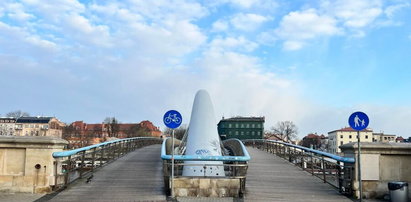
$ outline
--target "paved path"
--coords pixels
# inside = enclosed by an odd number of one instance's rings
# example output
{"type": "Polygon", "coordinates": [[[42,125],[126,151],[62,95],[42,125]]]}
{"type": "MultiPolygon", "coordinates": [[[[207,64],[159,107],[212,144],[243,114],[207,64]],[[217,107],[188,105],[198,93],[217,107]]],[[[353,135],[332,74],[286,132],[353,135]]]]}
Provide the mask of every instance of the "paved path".
{"type": "Polygon", "coordinates": [[[166,197],[163,190],[162,162],[160,158],[160,145],[152,145],[137,150],[126,155],[112,163],[95,172],[93,177],[90,183],[85,183],[85,180],[80,180],[65,190],[54,197],[49,201],[165,201],[166,197]]]}
{"type": "Polygon", "coordinates": [[[246,148],[250,154],[251,160],[249,163],[249,168],[247,174],[245,201],[314,201],[352,201],[344,196],[339,194],[337,190],[336,190],[328,184],[322,182],[319,178],[315,177],[310,174],[291,164],[287,161],[281,158],[263,151],[249,147],[246,148]]]}

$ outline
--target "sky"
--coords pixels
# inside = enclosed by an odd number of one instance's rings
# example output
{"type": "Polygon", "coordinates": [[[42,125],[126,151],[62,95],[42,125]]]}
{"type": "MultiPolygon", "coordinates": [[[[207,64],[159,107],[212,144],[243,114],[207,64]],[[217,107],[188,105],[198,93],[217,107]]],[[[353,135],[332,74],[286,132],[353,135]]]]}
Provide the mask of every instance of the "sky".
{"type": "Polygon", "coordinates": [[[362,111],[368,114],[371,128],[375,131],[407,137],[411,136],[411,5],[409,0],[293,0],[217,0],[213,1],[163,0],[148,1],[144,0],[55,0],[51,1],[33,0],[1,0],[0,5],[0,84],[2,88],[0,103],[0,116],[15,110],[27,111],[32,115],[55,116],[67,124],[80,119],[91,124],[101,122],[106,118],[114,116],[123,123],[149,120],[163,129],[162,117],[167,110],[174,109],[182,112],[184,124],[188,124],[195,93],[200,89],[206,89],[211,96],[217,123],[222,117],[245,116],[266,116],[265,128],[269,129],[280,121],[292,121],[297,125],[300,139],[309,133],[326,134],[331,131],[348,126],[348,117],[352,112],[362,111]]]}

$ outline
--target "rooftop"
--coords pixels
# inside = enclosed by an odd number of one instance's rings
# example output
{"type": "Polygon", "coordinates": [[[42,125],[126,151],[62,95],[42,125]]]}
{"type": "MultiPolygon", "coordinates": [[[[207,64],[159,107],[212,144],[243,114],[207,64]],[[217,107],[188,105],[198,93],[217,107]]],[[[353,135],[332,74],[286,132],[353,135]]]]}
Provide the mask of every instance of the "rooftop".
{"type": "MultiPolygon", "coordinates": [[[[356,132],[356,130],[355,130],[350,127],[347,127],[343,128],[329,132],[327,133],[329,134],[335,132],[356,132]]],[[[366,128],[368,129],[364,129],[359,132],[373,132],[371,128],[366,128]]]]}
{"type": "Polygon", "coordinates": [[[239,117],[234,117],[226,119],[223,117],[221,121],[252,121],[265,122],[265,117],[241,117],[237,116],[239,117]]]}

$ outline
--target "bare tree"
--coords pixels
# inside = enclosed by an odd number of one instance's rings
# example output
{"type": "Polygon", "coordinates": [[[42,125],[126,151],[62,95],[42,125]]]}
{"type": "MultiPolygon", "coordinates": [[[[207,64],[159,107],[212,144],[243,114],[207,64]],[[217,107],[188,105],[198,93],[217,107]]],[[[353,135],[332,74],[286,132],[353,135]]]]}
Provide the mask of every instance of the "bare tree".
{"type": "Polygon", "coordinates": [[[109,137],[118,137],[119,129],[120,129],[118,121],[115,117],[106,117],[104,121],[104,126],[107,131],[109,137]]]}
{"type": "Polygon", "coordinates": [[[144,128],[139,125],[141,124],[135,124],[125,131],[127,135],[127,137],[150,137],[151,135],[147,128],[144,128]]]}
{"type": "Polygon", "coordinates": [[[18,117],[29,116],[31,115],[27,112],[24,112],[20,110],[15,110],[17,111],[13,111],[6,114],[7,117],[20,118],[18,117]]]}
{"type": "MultiPolygon", "coordinates": [[[[180,128],[174,129],[174,131],[174,135],[176,139],[178,139],[182,140],[183,137],[187,130],[188,129],[186,125],[183,125],[179,127],[180,128]]],[[[170,136],[172,135],[172,131],[173,129],[167,128],[166,129],[164,132],[164,134],[166,134],[170,136]]]]}
{"type": "Polygon", "coordinates": [[[272,132],[277,135],[284,141],[290,142],[291,141],[296,138],[298,133],[298,129],[296,125],[291,121],[280,121],[282,122],[277,122],[276,126],[271,128],[272,132]]]}

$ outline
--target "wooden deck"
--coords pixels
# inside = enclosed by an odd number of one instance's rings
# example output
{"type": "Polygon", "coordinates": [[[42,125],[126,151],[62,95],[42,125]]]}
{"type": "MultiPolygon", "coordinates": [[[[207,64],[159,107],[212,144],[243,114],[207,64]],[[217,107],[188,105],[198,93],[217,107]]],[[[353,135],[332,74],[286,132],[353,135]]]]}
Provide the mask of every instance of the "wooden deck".
{"type": "Polygon", "coordinates": [[[77,182],[51,199],[50,201],[141,201],[166,201],[166,197],[163,188],[162,163],[160,157],[160,145],[152,145],[137,150],[126,155],[112,163],[106,166],[94,173],[94,176],[89,183],[86,183],[84,179],[77,182]]]}
{"type": "Polygon", "coordinates": [[[246,147],[251,157],[247,176],[245,201],[328,201],[352,201],[344,196],[339,194],[338,191],[328,184],[324,183],[318,178],[304,171],[281,158],[263,151],[249,147],[246,147]]]}
{"type": "MultiPolygon", "coordinates": [[[[55,196],[51,201],[165,201],[166,197],[163,190],[162,163],[160,159],[160,145],[153,145],[134,151],[97,171],[89,184],[84,179],[78,181],[67,189],[55,196]]],[[[252,159],[249,164],[244,201],[352,201],[340,194],[334,188],[317,178],[284,160],[271,154],[253,148],[247,147],[252,159]]],[[[209,200],[216,201],[226,201],[231,199],[221,199],[215,198],[209,200]]]]}

